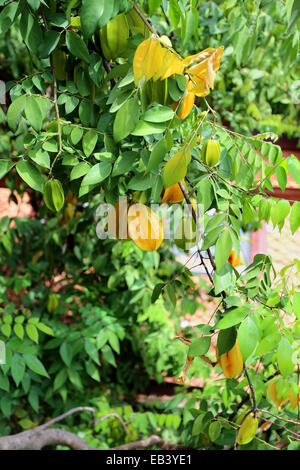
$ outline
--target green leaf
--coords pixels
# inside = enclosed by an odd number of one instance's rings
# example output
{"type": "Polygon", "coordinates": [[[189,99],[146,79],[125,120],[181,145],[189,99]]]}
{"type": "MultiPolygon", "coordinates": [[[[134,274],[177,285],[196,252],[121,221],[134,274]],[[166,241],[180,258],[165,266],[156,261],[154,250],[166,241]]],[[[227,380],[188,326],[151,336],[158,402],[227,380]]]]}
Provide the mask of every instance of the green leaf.
{"type": "Polygon", "coordinates": [[[38,341],[39,337],[37,328],[32,324],[27,324],[25,328],[27,334],[30,339],[36,343],[38,343],[38,341]]]}
{"type": "Polygon", "coordinates": [[[151,170],[158,167],[162,162],[167,152],[167,143],[165,139],[163,138],[155,144],[151,152],[147,168],[148,171],[152,171],[151,170]]]}
{"type": "Polygon", "coordinates": [[[286,187],[287,181],[287,175],[286,170],[282,167],[280,166],[276,168],[276,170],[277,180],[282,192],[284,192],[286,187]]]}
{"type": "Polygon", "coordinates": [[[20,22],[20,31],[24,41],[30,51],[37,55],[38,55],[40,45],[43,43],[43,35],[41,27],[37,19],[28,11],[24,10],[21,17],[20,22]]]}
{"type": "Polygon", "coordinates": [[[17,337],[19,337],[22,341],[24,337],[24,329],[22,325],[17,323],[16,323],[13,328],[14,331],[17,337]]]}
{"type": "Polygon", "coordinates": [[[174,115],[174,114],[173,110],[169,107],[165,106],[157,106],[159,107],[154,107],[146,111],[141,118],[145,121],[153,123],[159,123],[168,121],[172,119],[174,115]]]}
{"type": "Polygon", "coordinates": [[[132,135],[137,136],[142,136],[156,134],[160,134],[164,132],[166,128],[166,123],[153,123],[147,122],[143,120],[141,120],[137,122],[136,126],[132,132],[131,133],[132,135]]]}
{"type": "Polygon", "coordinates": [[[85,43],[78,34],[73,31],[68,30],[66,36],[66,43],[69,50],[71,54],[80,59],[88,63],[90,62],[90,58],[89,51],[85,43]]]}
{"type": "Polygon", "coordinates": [[[85,36],[88,38],[95,32],[98,27],[99,29],[99,23],[104,12],[106,3],[111,3],[104,0],[83,0],[80,17],[81,20],[82,30],[85,36]]]}
{"type": "Polygon", "coordinates": [[[295,231],[296,232],[300,225],[300,202],[294,202],[292,206],[291,212],[290,215],[290,226],[292,234],[294,235],[295,231]]]}
{"type": "Polygon", "coordinates": [[[256,347],[258,342],[259,334],[257,327],[255,323],[251,318],[252,317],[247,317],[240,326],[238,332],[238,337],[237,335],[239,345],[244,361],[252,354],[256,347]]]}
{"type": "Polygon", "coordinates": [[[0,179],[3,178],[4,175],[10,171],[10,170],[14,165],[13,161],[2,159],[0,161],[0,179]]]}
{"type": "Polygon", "coordinates": [[[27,0],[27,2],[32,9],[36,11],[40,6],[40,0],[27,0]]]}
{"type": "Polygon", "coordinates": [[[190,151],[183,152],[185,151],[180,151],[170,158],[166,164],[164,168],[163,174],[164,184],[166,188],[167,188],[177,183],[183,179],[186,175],[188,165],[190,161],[190,151]]]}
{"type": "Polygon", "coordinates": [[[222,427],[220,422],[218,421],[214,421],[210,423],[208,431],[209,439],[214,442],[215,441],[218,439],[221,433],[221,431],[222,427]]]}
{"type": "Polygon", "coordinates": [[[14,100],[9,107],[7,113],[7,121],[10,128],[15,131],[19,122],[19,120],[25,106],[26,100],[26,95],[22,95],[14,100]]]}
{"type": "Polygon", "coordinates": [[[44,142],[42,148],[47,151],[53,153],[58,152],[58,144],[57,140],[54,138],[44,142]]]}
{"type": "Polygon", "coordinates": [[[300,319],[300,292],[297,292],[293,294],[293,312],[298,319],[300,319]]]}
{"type": "Polygon", "coordinates": [[[73,145],[77,145],[77,144],[81,139],[83,135],[83,129],[82,129],[78,127],[74,127],[71,133],[70,138],[73,144],[73,145]]]}
{"type": "Polygon", "coordinates": [[[228,288],[233,286],[235,281],[235,277],[234,272],[232,267],[229,263],[224,265],[222,269],[218,272],[215,271],[213,278],[214,284],[214,290],[216,295],[225,290],[228,288]]]}
{"type": "Polygon", "coordinates": [[[206,354],[209,349],[211,342],[211,338],[209,337],[200,337],[192,341],[192,343],[189,348],[188,353],[188,357],[201,356],[206,354]]]}
{"type": "Polygon", "coordinates": [[[53,51],[54,51],[58,44],[61,36],[59,32],[57,31],[51,30],[45,32],[43,41],[39,48],[40,56],[43,60],[44,59],[48,58],[53,51]]]}
{"type": "Polygon", "coordinates": [[[28,152],[29,157],[37,164],[45,168],[50,169],[50,158],[48,152],[44,151],[41,149],[36,150],[36,149],[28,152]]]}
{"type": "Polygon", "coordinates": [[[104,161],[93,166],[89,171],[84,178],[82,182],[82,186],[86,186],[98,184],[107,178],[111,172],[112,164],[104,161]]]}
{"type": "Polygon", "coordinates": [[[119,156],[114,165],[112,173],[112,176],[116,176],[121,175],[126,173],[133,168],[135,160],[137,156],[138,155],[134,152],[128,151],[129,152],[125,152],[119,156]]]}
{"type": "Polygon", "coordinates": [[[41,173],[37,167],[29,161],[21,160],[16,164],[16,169],[20,177],[33,189],[42,193],[43,193],[44,187],[44,181],[41,173]]]}
{"type": "Polygon", "coordinates": [[[229,257],[232,250],[232,241],[231,236],[229,230],[225,229],[217,240],[215,250],[215,260],[217,271],[218,271],[225,265],[228,260],[229,257]]]}
{"type": "Polygon", "coordinates": [[[255,354],[256,355],[258,356],[263,355],[274,350],[279,343],[282,336],[278,333],[273,333],[269,335],[268,335],[261,340],[256,349],[255,354]]]}
{"type": "Polygon", "coordinates": [[[98,135],[95,131],[91,130],[84,135],[83,142],[82,144],[84,153],[88,158],[91,155],[94,150],[97,143],[98,137],[98,135]]]}
{"type": "Polygon", "coordinates": [[[35,356],[28,354],[24,354],[24,356],[23,356],[27,366],[34,372],[38,374],[46,377],[49,378],[49,376],[46,371],[41,361],[35,356]]]}
{"type": "Polygon", "coordinates": [[[5,390],[3,391],[9,392],[10,388],[10,385],[8,377],[0,372],[0,389],[5,390]]]}
{"type": "Polygon", "coordinates": [[[51,336],[54,336],[53,329],[48,326],[40,322],[37,324],[37,328],[44,333],[51,336]]]}
{"type": "Polygon", "coordinates": [[[17,386],[18,387],[23,378],[25,371],[25,366],[24,362],[20,356],[16,354],[15,353],[11,366],[11,372],[13,379],[17,386]]]}
{"type": "Polygon", "coordinates": [[[166,290],[168,294],[168,296],[174,308],[175,308],[177,302],[176,293],[172,285],[173,284],[168,283],[166,286],[166,290]]]}
{"type": "Polygon", "coordinates": [[[226,353],[232,349],[236,342],[237,334],[236,329],[235,327],[231,327],[220,331],[218,335],[217,344],[218,351],[220,356],[226,353]]]}
{"type": "Polygon", "coordinates": [[[72,170],[70,176],[70,181],[72,181],[81,177],[87,174],[89,171],[91,167],[88,163],[84,162],[81,162],[72,168],[72,170]]]}
{"type": "Polygon", "coordinates": [[[215,327],[215,329],[226,329],[231,327],[242,322],[249,312],[249,307],[244,306],[239,308],[233,309],[228,312],[225,312],[224,317],[218,321],[218,322],[215,327]]]}
{"type": "Polygon", "coordinates": [[[285,219],[288,215],[290,211],[290,205],[289,201],[282,199],[278,202],[277,206],[278,210],[278,224],[283,224],[285,219]]]}
{"type": "Polygon", "coordinates": [[[61,345],[59,350],[61,358],[68,367],[71,365],[72,359],[72,350],[71,345],[65,342],[64,341],[61,345]]]}
{"type": "Polygon", "coordinates": [[[127,100],[118,111],[116,115],[113,127],[113,135],[116,142],[118,142],[126,138],[135,128],[138,122],[139,108],[138,102],[136,98],[132,98],[127,100]]]}
{"type": "Polygon", "coordinates": [[[291,156],[286,159],[288,170],[291,175],[298,185],[300,188],[300,161],[295,156],[291,156]]]}
{"type": "Polygon", "coordinates": [[[149,14],[149,16],[152,16],[155,11],[160,7],[161,1],[162,0],[148,0],[149,14]]]}
{"type": "Polygon", "coordinates": [[[293,351],[292,347],[288,340],[284,337],[283,337],[280,342],[278,347],[277,356],[277,360],[279,369],[284,378],[285,377],[292,373],[295,368],[295,364],[292,359],[293,351]]]}
{"type": "MultiPolygon", "coordinates": [[[[3,34],[10,29],[15,19],[15,17],[19,7],[19,2],[13,2],[8,5],[4,7],[0,14],[0,34],[3,34]]],[[[2,1],[1,6],[3,6],[3,2],[2,1]]]]}
{"type": "Polygon", "coordinates": [[[192,431],[192,436],[195,436],[200,434],[202,430],[202,423],[204,416],[203,414],[199,414],[195,419],[193,424],[192,431]]]}
{"type": "Polygon", "coordinates": [[[288,27],[288,31],[292,30],[297,24],[300,18],[300,4],[298,0],[294,0],[289,21],[288,27]]]}
{"type": "Polygon", "coordinates": [[[53,387],[53,391],[55,391],[62,387],[66,381],[68,376],[67,371],[67,369],[61,369],[57,374],[55,377],[53,387]]]}
{"type": "Polygon", "coordinates": [[[143,191],[153,186],[153,183],[155,176],[151,174],[149,174],[145,176],[142,174],[138,174],[132,178],[127,186],[127,189],[132,189],[140,191],[143,191]]]}
{"type": "Polygon", "coordinates": [[[155,303],[156,299],[157,300],[161,293],[163,288],[164,288],[165,284],[163,283],[159,283],[157,284],[156,284],[153,290],[151,298],[151,303],[155,303]]]}

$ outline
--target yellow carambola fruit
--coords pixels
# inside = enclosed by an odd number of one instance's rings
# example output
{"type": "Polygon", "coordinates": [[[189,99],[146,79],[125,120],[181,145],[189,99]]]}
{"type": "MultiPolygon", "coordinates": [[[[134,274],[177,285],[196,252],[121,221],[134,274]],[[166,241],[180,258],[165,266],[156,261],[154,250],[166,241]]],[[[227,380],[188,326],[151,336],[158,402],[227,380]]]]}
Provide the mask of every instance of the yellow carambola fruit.
{"type": "Polygon", "coordinates": [[[256,432],[258,428],[258,421],[256,417],[255,418],[254,413],[250,412],[246,417],[242,423],[239,430],[237,441],[238,444],[243,445],[244,445],[252,441],[256,434],[256,432]]]}
{"type": "Polygon", "coordinates": [[[210,139],[205,141],[203,145],[202,150],[203,159],[208,166],[211,167],[215,166],[218,162],[219,162],[221,153],[220,146],[219,142],[213,139],[210,139]]]}
{"type": "Polygon", "coordinates": [[[243,368],[243,360],[241,352],[237,340],[232,349],[225,353],[219,356],[218,346],[216,349],[216,353],[217,361],[220,366],[221,367],[226,378],[236,378],[241,372],[243,368]]]}
{"type": "Polygon", "coordinates": [[[129,35],[129,28],[127,20],[125,14],[119,14],[114,18],[107,23],[104,27],[100,29],[100,39],[102,51],[104,55],[107,60],[114,60],[119,57],[124,51],[126,49],[129,35]]]}
{"type": "Polygon", "coordinates": [[[66,70],[67,62],[67,54],[63,51],[57,48],[56,48],[52,54],[53,66],[55,71],[56,77],[59,80],[67,80],[68,76],[67,75],[67,68],[66,70]]]}
{"type": "Polygon", "coordinates": [[[59,301],[56,295],[57,294],[51,293],[48,298],[47,303],[47,310],[50,314],[51,313],[58,307],[59,303],[59,301]]]}
{"type": "Polygon", "coordinates": [[[65,200],[64,193],[60,180],[53,179],[52,180],[48,180],[45,184],[44,189],[44,201],[47,207],[51,210],[55,212],[57,212],[61,210],[64,205],[65,200]]]}
{"type": "Polygon", "coordinates": [[[156,251],[162,243],[164,234],[162,225],[157,215],[148,207],[143,204],[133,204],[128,211],[128,232],[129,236],[139,248],[145,251],[156,251]]]}

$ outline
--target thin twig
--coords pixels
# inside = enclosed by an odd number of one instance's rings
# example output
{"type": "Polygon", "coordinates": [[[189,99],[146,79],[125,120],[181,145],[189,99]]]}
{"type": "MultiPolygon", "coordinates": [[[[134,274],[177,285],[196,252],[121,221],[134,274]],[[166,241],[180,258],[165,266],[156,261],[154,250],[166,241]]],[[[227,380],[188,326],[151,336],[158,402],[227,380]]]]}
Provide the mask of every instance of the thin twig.
{"type": "Polygon", "coordinates": [[[285,422],[297,425],[299,425],[299,422],[289,419],[283,418],[277,415],[273,414],[273,413],[266,410],[260,409],[256,409],[256,412],[268,414],[276,418],[285,422]]]}
{"type": "Polygon", "coordinates": [[[151,32],[157,36],[157,35],[153,27],[148,21],[141,11],[138,8],[134,3],[133,6],[134,9],[151,32]]]}
{"type": "MultiPolygon", "coordinates": [[[[56,161],[63,151],[62,140],[62,131],[61,127],[59,110],[58,103],[58,90],[57,81],[54,64],[52,53],[50,57],[51,70],[53,78],[53,90],[54,104],[55,110],[58,129],[59,149],[59,150],[51,165],[49,173],[49,176],[52,176],[53,167],[54,167],[56,161]]],[[[45,26],[45,30],[48,31],[48,27],[46,18],[43,6],[41,6],[41,10],[44,24],[45,26]]]]}
{"type": "Polygon", "coordinates": [[[300,434],[292,431],[281,424],[277,423],[273,421],[271,421],[265,418],[261,417],[262,420],[266,422],[270,423],[282,428],[283,429],[294,436],[296,439],[300,440],[300,434]]]}
{"type": "Polygon", "coordinates": [[[123,428],[127,435],[131,435],[130,434],[125,422],[122,419],[117,413],[110,413],[102,417],[96,421],[95,420],[94,427],[98,424],[109,418],[113,417],[119,420],[123,427],[123,428]]]}
{"type": "Polygon", "coordinates": [[[250,377],[246,366],[244,362],[243,368],[248,381],[252,397],[252,409],[254,413],[254,417],[255,416],[257,407],[257,404],[254,389],[252,382],[250,377]]]}

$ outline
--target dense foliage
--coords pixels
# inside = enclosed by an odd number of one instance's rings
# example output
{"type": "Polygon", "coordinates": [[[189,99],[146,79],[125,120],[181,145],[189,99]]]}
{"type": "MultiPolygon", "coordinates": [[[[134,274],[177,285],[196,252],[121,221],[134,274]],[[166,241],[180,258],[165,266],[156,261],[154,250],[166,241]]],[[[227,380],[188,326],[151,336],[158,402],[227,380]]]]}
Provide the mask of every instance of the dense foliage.
{"type": "Polygon", "coordinates": [[[34,212],[33,219],[3,217],[0,222],[1,241],[0,248],[0,338],[6,346],[6,363],[0,366],[1,411],[0,434],[6,435],[30,428],[72,407],[94,405],[98,418],[113,410],[128,423],[129,435],[113,417],[93,429],[70,418],[73,430],[95,447],[106,448],[158,432],[167,440],[199,448],[273,448],[276,444],[291,449],[299,447],[299,358],[300,322],[299,259],[276,274],[270,256],[257,255],[252,263],[238,271],[241,231],[265,220],[281,230],[286,221],[294,234],[300,227],[300,204],[272,198],[271,178],[274,174],[283,193],[286,187],[288,173],[300,187],[300,163],[293,154],[284,160],[275,133],[299,137],[296,78],[299,73],[299,8],[297,2],[247,1],[206,2],[175,0],[170,1],[88,0],[60,1],[23,0],[0,3],[0,78],[6,82],[6,102],[0,111],[0,176],[12,192],[11,199],[28,192],[34,212]],[[131,209],[136,203],[147,212],[129,215],[127,240],[99,237],[102,203],[116,205],[120,196],[127,196],[131,209]],[[135,397],[153,379],[162,383],[164,376],[180,377],[177,396],[169,403],[136,404],[135,397]],[[210,323],[180,330],[179,317],[199,310],[199,288],[206,290],[217,307],[210,323]],[[207,283],[193,277],[191,271],[175,260],[175,253],[187,251],[187,241],[194,248],[193,264],[207,270],[207,283]],[[188,224],[188,233],[178,235],[173,207],[188,202],[190,207],[178,224],[188,224]],[[135,235],[134,226],[143,229],[149,223],[159,234],[158,243],[135,235]],[[184,387],[187,376],[205,377],[205,386],[192,392],[184,387]],[[169,241],[166,236],[166,221],[175,219],[175,232],[169,241]],[[209,379],[212,370],[225,374],[217,383],[209,379]],[[153,202],[161,207],[155,214],[149,208],[153,202]],[[214,351],[217,334],[217,359],[214,351]]]}

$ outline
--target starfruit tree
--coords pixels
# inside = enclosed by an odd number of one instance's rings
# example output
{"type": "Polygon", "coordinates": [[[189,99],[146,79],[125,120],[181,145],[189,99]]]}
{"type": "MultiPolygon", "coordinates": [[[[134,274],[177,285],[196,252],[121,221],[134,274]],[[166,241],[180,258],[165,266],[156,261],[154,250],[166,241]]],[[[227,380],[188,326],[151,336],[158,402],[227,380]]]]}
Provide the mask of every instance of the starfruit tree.
{"type": "MultiPolygon", "coordinates": [[[[187,338],[183,330],[176,340],[186,344],[186,364],[179,379],[184,385],[189,369],[197,376],[196,361],[212,372],[222,373],[225,380],[218,408],[192,409],[188,430],[196,448],[199,436],[206,436],[206,444],[222,442],[222,435],[229,435],[233,448],[262,440],[257,431],[270,427],[276,430],[275,441],[284,432],[283,446],[297,445],[299,416],[300,261],[296,260],[279,273],[275,272],[270,255],[258,254],[250,264],[241,266],[240,243],[242,229],[255,221],[266,221],[281,230],[288,216],[292,235],[300,227],[300,203],[272,197],[271,176],[276,177],[283,193],[289,173],[299,185],[300,164],[295,156],[284,158],[273,133],[242,135],[223,125],[209,101],[214,92],[215,78],[225,59],[222,44],[199,51],[193,49],[192,34],[197,36],[198,0],[151,1],[147,2],[124,0],[76,0],[66,1],[20,0],[12,2],[1,2],[0,26],[3,32],[15,25],[30,57],[29,72],[18,80],[7,84],[10,100],[6,117],[10,132],[23,138],[22,150],[16,158],[0,160],[0,177],[14,173],[41,197],[45,218],[60,212],[66,218],[67,192],[87,204],[100,192],[102,203],[110,206],[107,220],[109,236],[132,242],[143,252],[160,250],[163,245],[189,253],[189,267],[183,266],[165,283],[156,283],[152,295],[152,304],[162,297],[179,306],[185,291],[198,289],[191,268],[200,265],[206,274],[210,295],[217,305],[209,324],[199,324],[187,338]],[[174,206],[185,209],[175,216],[174,206]],[[216,354],[211,344],[217,337],[216,354]]],[[[286,2],[290,15],[299,15],[296,2],[286,2]]],[[[105,221],[99,233],[100,243],[105,221]]]]}

